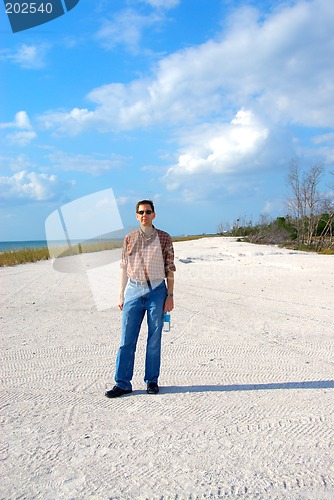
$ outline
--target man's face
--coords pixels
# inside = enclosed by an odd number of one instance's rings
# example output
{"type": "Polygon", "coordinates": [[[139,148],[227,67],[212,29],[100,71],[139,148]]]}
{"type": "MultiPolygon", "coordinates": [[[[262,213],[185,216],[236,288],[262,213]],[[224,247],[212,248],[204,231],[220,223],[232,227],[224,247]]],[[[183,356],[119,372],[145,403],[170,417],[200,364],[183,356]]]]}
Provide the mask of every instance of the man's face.
{"type": "Polygon", "coordinates": [[[153,212],[151,206],[148,204],[143,204],[145,205],[140,204],[138,208],[136,215],[137,220],[139,221],[142,226],[148,226],[148,227],[152,226],[152,222],[155,217],[155,213],[153,212]],[[152,213],[147,213],[147,211],[151,212],[152,213]]]}

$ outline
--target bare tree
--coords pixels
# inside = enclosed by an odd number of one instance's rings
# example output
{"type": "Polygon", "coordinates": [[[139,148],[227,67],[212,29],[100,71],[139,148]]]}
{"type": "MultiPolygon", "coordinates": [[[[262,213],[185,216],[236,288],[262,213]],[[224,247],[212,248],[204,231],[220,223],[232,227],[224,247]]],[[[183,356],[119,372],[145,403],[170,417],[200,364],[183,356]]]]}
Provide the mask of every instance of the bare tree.
{"type": "Polygon", "coordinates": [[[288,178],[288,185],[292,192],[292,196],[288,199],[287,206],[289,214],[293,220],[296,227],[299,241],[307,245],[311,245],[321,217],[321,210],[324,204],[324,197],[318,189],[319,182],[324,170],[321,165],[314,165],[306,172],[301,172],[297,162],[294,159],[291,163],[288,178]]]}
{"type": "Polygon", "coordinates": [[[302,201],[302,193],[300,175],[300,171],[298,163],[294,160],[291,160],[287,183],[292,192],[292,196],[287,200],[287,206],[288,212],[294,224],[295,224],[298,236],[303,242],[304,233],[304,229],[303,227],[305,214],[304,211],[304,205],[302,201]]]}
{"type": "MultiPolygon", "coordinates": [[[[320,235],[319,241],[317,243],[317,251],[324,246],[326,246],[326,242],[330,247],[333,243],[333,236],[334,214],[334,185],[329,184],[328,187],[333,191],[329,195],[328,199],[326,200],[323,212],[326,214],[327,220],[325,225],[320,235]]],[[[334,176],[334,172],[330,174],[334,176]]]]}

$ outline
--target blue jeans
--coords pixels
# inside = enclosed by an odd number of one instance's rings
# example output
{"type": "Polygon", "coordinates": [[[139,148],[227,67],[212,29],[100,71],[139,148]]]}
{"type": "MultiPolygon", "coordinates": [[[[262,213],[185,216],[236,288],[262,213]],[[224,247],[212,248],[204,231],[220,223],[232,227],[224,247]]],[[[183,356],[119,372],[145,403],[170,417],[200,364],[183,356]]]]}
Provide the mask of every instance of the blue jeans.
{"type": "Polygon", "coordinates": [[[147,314],[148,334],[146,349],[145,374],[144,379],[145,383],[153,382],[157,383],[160,372],[161,352],[161,342],[163,323],[163,310],[167,292],[165,283],[163,280],[159,285],[153,288],[145,286],[138,286],[129,282],[126,290],[123,308],[122,325],[122,334],[121,341],[117,356],[116,363],[115,381],[117,386],[127,390],[132,389],[131,381],[133,376],[134,365],[137,342],[141,326],[146,311],[147,314]]]}

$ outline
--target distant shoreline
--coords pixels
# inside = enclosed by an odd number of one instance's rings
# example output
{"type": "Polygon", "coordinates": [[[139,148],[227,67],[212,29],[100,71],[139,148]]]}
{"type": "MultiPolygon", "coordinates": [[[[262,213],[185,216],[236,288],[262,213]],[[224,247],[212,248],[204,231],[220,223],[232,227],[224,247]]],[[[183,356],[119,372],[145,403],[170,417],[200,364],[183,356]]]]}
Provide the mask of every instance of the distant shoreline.
{"type": "Polygon", "coordinates": [[[47,247],[47,241],[45,240],[31,240],[27,241],[0,241],[0,252],[13,251],[21,250],[25,248],[40,248],[47,247]]]}
{"type": "MultiPolygon", "coordinates": [[[[16,265],[44,260],[51,258],[55,258],[84,253],[89,253],[115,249],[122,246],[122,240],[118,239],[113,239],[106,240],[101,239],[97,240],[92,240],[88,242],[73,242],[70,249],[66,241],[55,241],[50,243],[45,240],[17,241],[11,242],[0,242],[0,267],[16,266],[16,265]]],[[[183,241],[199,239],[207,237],[216,237],[221,235],[215,234],[204,234],[200,235],[192,235],[173,237],[173,241],[183,241]]]]}
{"type": "MultiPolygon", "coordinates": [[[[15,240],[13,241],[0,241],[0,253],[8,251],[19,251],[23,249],[46,248],[50,246],[59,246],[61,247],[68,246],[67,241],[63,240],[49,242],[46,240],[15,240]]],[[[204,237],[212,237],[219,236],[216,234],[203,234],[201,235],[184,235],[172,237],[173,241],[177,241],[191,239],[198,239],[204,237]]],[[[93,244],[106,243],[114,243],[115,241],[119,242],[121,239],[105,239],[101,238],[101,239],[92,240],[88,242],[93,244]]],[[[71,242],[73,246],[74,246],[79,244],[83,242],[80,240],[76,240],[71,242]]]]}
{"type": "MultiPolygon", "coordinates": [[[[43,248],[56,247],[67,247],[68,245],[67,240],[61,240],[48,242],[47,240],[32,240],[22,241],[18,240],[16,241],[0,241],[0,252],[13,251],[19,251],[23,249],[33,249],[37,248],[39,249],[43,248]]],[[[92,240],[88,243],[98,244],[102,242],[105,243],[112,243],[119,240],[105,239],[95,239],[97,240],[92,240]]],[[[75,240],[70,242],[73,246],[80,244],[82,240],[75,240]]]]}

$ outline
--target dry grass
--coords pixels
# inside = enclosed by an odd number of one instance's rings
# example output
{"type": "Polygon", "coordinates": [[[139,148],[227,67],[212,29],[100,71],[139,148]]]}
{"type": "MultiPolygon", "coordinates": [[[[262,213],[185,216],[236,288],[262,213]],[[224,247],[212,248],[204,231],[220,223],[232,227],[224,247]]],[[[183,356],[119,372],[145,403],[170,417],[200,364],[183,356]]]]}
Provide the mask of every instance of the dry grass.
{"type": "Polygon", "coordinates": [[[50,246],[50,249],[46,247],[38,248],[24,248],[19,250],[7,251],[0,253],[0,267],[9,266],[13,266],[25,263],[36,262],[42,260],[47,260],[50,258],[56,258],[83,253],[88,253],[114,249],[121,246],[123,242],[113,242],[101,241],[96,243],[83,243],[79,245],[75,245],[70,248],[66,246],[50,246]]]}
{"type": "Polygon", "coordinates": [[[15,265],[49,259],[49,252],[47,247],[43,247],[41,248],[25,248],[18,250],[11,251],[7,251],[0,253],[0,267],[7,266],[15,266],[15,265]]]}
{"type": "MultiPolygon", "coordinates": [[[[0,252],[0,267],[9,266],[13,266],[25,263],[34,262],[51,258],[59,258],[71,255],[76,255],[82,253],[89,253],[115,249],[122,246],[122,241],[104,241],[102,240],[96,243],[82,243],[71,247],[61,246],[50,247],[50,253],[48,247],[36,248],[25,248],[18,250],[0,252]]],[[[203,234],[201,235],[191,235],[174,237],[171,239],[175,242],[195,240],[207,237],[223,237],[219,234],[203,234]]],[[[299,247],[292,244],[284,244],[280,246],[287,248],[293,248],[294,250],[315,251],[314,248],[299,247]]],[[[334,248],[332,244],[330,247],[318,250],[318,253],[329,255],[334,255],[334,248]]],[[[239,240],[241,241],[245,241],[245,237],[239,240]]]]}
{"type": "Polygon", "coordinates": [[[98,242],[85,242],[71,246],[70,249],[67,245],[59,246],[60,245],[53,246],[49,245],[49,252],[51,258],[56,258],[74,255],[77,255],[83,253],[90,253],[114,249],[122,246],[122,241],[109,241],[101,240],[98,242]]]}

